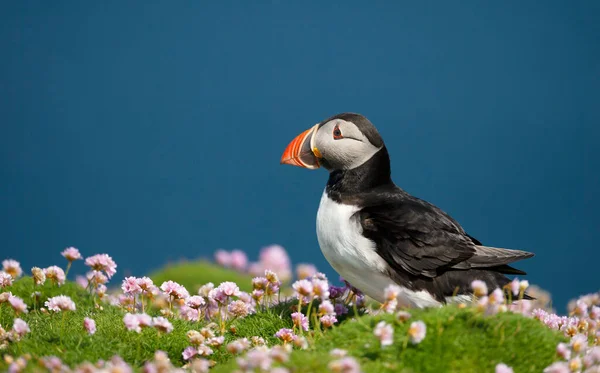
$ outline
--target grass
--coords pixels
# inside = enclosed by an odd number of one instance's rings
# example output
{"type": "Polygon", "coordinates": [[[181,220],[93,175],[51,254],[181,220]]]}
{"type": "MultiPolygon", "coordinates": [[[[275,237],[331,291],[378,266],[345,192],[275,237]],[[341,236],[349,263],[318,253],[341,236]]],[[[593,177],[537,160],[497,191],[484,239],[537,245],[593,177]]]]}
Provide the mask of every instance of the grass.
{"type": "MultiPolygon", "coordinates": [[[[32,278],[26,277],[16,281],[12,286],[4,289],[23,299],[28,305],[30,313],[18,315],[29,324],[31,331],[19,343],[11,343],[0,355],[20,356],[27,353],[36,358],[55,355],[59,357],[67,364],[71,366],[87,361],[94,362],[100,359],[106,360],[117,354],[130,364],[138,367],[153,357],[155,350],[166,351],[175,366],[183,366],[182,352],[189,345],[186,334],[190,330],[198,330],[207,324],[171,319],[174,329],[170,334],[162,334],[154,329],[146,328],[139,334],[126,330],[123,322],[124,310],[104,303],[101,310],[97,308],[87,292],[74,283],[68,282],[60,287],[48,284],[34,289],[32,278]],[[68,295],[77,305],[76,311],[47,315],[40,312],[39,308],[48,298],[57,295],[68,295]],[[89,337],[84,329],[83,321],[86,316],[96,320],[97,333],[89,337]],[[31,294],[35,291],[40,291],[42,295],[35,312],[31,294]]],[[[232,322],[236,333],[230,332],[226,335],[226,343],[238,338],[257,336],[262,336],[270,345],[277,342],[274,333],[282,327],[291,327],[290,311],[285,305],[232,322]]],[[[7,330],[11,329],[15,315],[9,303],[0,305],[0,324],[7,330]]],[[[216,349],[211,358],[220,364],[232,356],[223,349],[216,349]]],[[[0,361],[0,371],[5,369],[4,363],[0,361]]],[[[150,311],[151,316],[158,316],[157,312],[150,311]]]]}
{"type": "MultiPolygon", "coordinates": [[[[335,348],[346,349],[350,355],[358,359],[364,372],[423,372],[493,372],[496,364],[503,362],[514,368],[514,372],[540,372],[555,360],[555,348],[557,343],[565,339],[560,334],[545,327],[537,320],[529,319],[517,314],[507,313],[487,317],[469,309],[461,309],[451,306],[441,308],[424,310],[411,310],[412,318],[403,323],[396,321],[393,315],[367,316],[360,317],[360,322],[350,320],[320,336],[317,332],[313,346],[308,350],[294,352],[287,366],[297,373],[328,371],[327,365],[332,359],[328,352],[335,348]],[[383,320],[394,326],[394,344],[381,349],[379,342],[373,334],[374,325],[383,320]],[[427,324],[427,336],[421,344],[414,346],[409,343],[407,333],[410,321],[421,320],[427,324]]],[[[215,368],[215,373],[231,372],[234,368],[234,362],[215,368]]]]}
{"type": "Polygon", "coordinates": [[[214,264],[204,260],[182,262],[169,264],[163,268],[152,273],[149,276],[158,287],[165,281],[172,280],[186,287],[192,293],[196,293],[199,288],[206,283],[211,282],[218,286],[221,282],[230,281],[236,282],[242,291],[252,291],[251,282],[252,277],[250,275],[242,274],[236,271],[220,267],[214,264]]]}
{"type": "MultiPolygon", "coordinates": [[[[565,338],[536,321],[517,314],[507,313],[487,317],[469,309],[449,307],[424,310],[410,310],[413,316],[408,322],[397,322],[392,315],[362,316],[358,321],[349,319],[325,333],[315,332],[309,339],[312,343],[308,350],[295,351],[287,365],[296,373],[328,371],[327,364],[332,360],[328,352],[335,347],[345,349],[360,362],[363,372],[491,372],[497,363],[503,362],[514,368],[515,372],[539,372],[555,360],[555,346],[565,338]],[[373,328],[382,319],[394,325],[394,345],[382,348],[373,334],[373,328]],[[427,325],[427,336],[421,344],[414,346],[407,342],[407,332],[410,321],[423,320],[427,325]]],[[[106,360],[117,354],[134,367],[141,367],[143,362],[152,358],[156,350],[166,351],[173,364],[181,367],[184,363],[181,353],[189,345],[186,334],[191,329],[199,330],[205,324],[173,319],[174,331],[168,334],[161,334],[154,329],[145,329],[139,334],[126,330],[122,320],[125,312],[120,308],[103,304],[103,309],[98,309],[88,293],[75,284],[68,282],[60,288],[49,284],[34,289],[32,278],[24,277],[5,290],[22,298],[29,306],[30,312],[19,316],[29,324],[32,331],[19,342],[10,344],[0,355],[20,356],[29,353],[33,358],[55,355],[71,366],[87,361],[106,360]],[[35,310],[31,294],[35,291],[41,291],[41,305],[49,297],[62,294],[70,296],[77,305],[77,311],[61,314],[47,315],[35,310]],[[97,325],[97,333],[89,337],[82,326],[84,317],[94,318],[97,325]]],[[[271,346],[280,342],[273,335],[281,328],[291,328],[292,303],[283,303],[278,306],[251,316],[233,321],[225,337],[225,344],[238,338],[260,336],[271,346]]],[[[172,265],[151,275],[157,284],[169,279],[185,284],[190,291],[207,282],[235,281],[247,290],[251,278],[205,262],[172,265]]],[[[235,369],[235,358],[222,347],[209,357],[218,364],[210,372],[229,372],[235,369]]],[[[14,312],[6,302],[0,305],[0,323],[7,331],[13,326],[14,312]]],[[[7,364],[0,360],[0,371],[6,370],[7,364]]],[[[150,311],[150,315],[157,316],[157,311],[150,311]]]]}

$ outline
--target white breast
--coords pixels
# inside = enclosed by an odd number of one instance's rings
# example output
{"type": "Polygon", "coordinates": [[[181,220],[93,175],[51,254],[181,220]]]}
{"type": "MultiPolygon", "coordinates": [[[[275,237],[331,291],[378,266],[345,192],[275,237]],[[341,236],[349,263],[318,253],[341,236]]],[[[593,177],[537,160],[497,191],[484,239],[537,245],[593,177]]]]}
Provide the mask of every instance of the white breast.
{"type": "MultiPolygon", "coordinates": [[[[394,283],[386,274],[388,265],[376,252],[375,243],[362,235],[362,227],[355,213],[360,209],[354,206],[338,203],[329,198],[325,191],[322,196],[317,215],[317,235],[320,248],[330,265],[343,277],[354,286],[370,297],[380,302],[384,301],[384,288],[394,283]]],[[[398,302],[406,306],[425,307],[439,305],[426,291],[412,291],[403,287],[403,291],[398,302]]]]}

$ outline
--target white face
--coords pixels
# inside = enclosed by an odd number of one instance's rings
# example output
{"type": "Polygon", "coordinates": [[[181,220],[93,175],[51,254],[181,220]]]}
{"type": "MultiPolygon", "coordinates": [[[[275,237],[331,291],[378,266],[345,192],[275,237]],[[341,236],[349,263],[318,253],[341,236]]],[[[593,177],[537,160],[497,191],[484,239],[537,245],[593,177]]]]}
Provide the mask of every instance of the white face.
{"type": "Polygon", "coordinates": [[[311,148],[317,148],[324,161],[323,164],[328,170],[347,170],[355,168],[361,165],[370,159],[381,147],[374,146],[354,123],[339,119],[334,119],[321,126],[316,132],[311,140],[311,148]]]}

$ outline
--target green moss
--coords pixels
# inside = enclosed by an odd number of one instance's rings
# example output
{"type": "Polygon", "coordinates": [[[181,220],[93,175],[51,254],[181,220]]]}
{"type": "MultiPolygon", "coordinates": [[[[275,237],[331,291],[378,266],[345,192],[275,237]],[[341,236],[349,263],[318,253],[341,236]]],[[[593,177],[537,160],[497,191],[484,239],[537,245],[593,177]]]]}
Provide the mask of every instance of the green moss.
{"type": "MultiPolygon", "coordinates": [[[[536,320],[526,318],[517,314],[508,313],[487,317],[470,310],[462,310],[449,306],[437,309],[421,310],[411,310],[413,317],[407,322],[397,322],[392,315],[376,316],[362,316],[359,321],[351,320],[334,329],[328,331],[322,336],[317,333],[312,347],[308,350],[294,352],[287,366],[294,368],[294,372],[306,372],[327,371],[327,365],[332,359],[329,355],[329,351],[335,348],[346,349],[350,355],[358,359],[364,372],[493,372],[496,365],[501,362],[513,367],[515,372],[539,372],[555,360],[555,345],[564,339],[561,335],[547,328],[536,320]],[[394,326],[394,345],[382,348],[373,333],[374,326],[382,319],[394,326]],[[415,320],[423,320],[427,326],[427,336],[423,342],[414,346],[408,342],[408,330],[410,322],[415,320]]],[[[234,362],[217,368],[214,372],[227,372],[233,370],[234,362]]]]}
{"type": "Polygon", "coordinates": [[[158,287],[165,281],[172,280],[186,287],[191,293],[195,293],[204,284],[211,282],[218,286],[221,282],[230,281],[236,282],[242,291],[251,291],[251,276],[232,270],[220,267],[207,261],[202,260],[198,261],[187,261],[170,264],[161,269],[150,274],[149,276],[158,287]]]}

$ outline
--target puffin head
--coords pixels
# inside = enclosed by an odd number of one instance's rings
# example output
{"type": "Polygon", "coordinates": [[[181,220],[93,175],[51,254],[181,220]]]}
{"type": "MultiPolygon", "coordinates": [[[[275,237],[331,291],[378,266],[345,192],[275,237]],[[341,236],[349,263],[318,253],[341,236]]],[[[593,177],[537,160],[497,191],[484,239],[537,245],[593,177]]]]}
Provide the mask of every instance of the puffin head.
{"type": "Polygon", "coordinates": [[[351,113],[342,113],[329,118],[317,124],[299,135],[291,141],[285,150],[281,158],[281,163],[312,169],[322,166],[330,171],[339,170],[351,170],[361,165],[367,161],[384,146],[383,140],[374,125],[365,117],[359,114],[351,113]]]}

